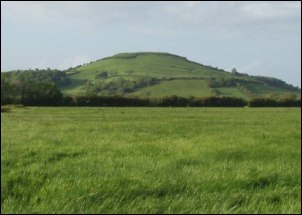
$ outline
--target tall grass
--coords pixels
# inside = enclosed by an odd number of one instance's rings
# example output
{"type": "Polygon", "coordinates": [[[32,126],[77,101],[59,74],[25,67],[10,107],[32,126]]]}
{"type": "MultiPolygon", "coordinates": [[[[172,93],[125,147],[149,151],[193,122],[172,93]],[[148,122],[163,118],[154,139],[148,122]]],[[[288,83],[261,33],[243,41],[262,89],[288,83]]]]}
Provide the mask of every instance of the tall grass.
{"type": "Polygon", "coordinates": [[[28,108],[24,109],[14,109],[9,113],[1,113],[1,213],[8,213],[301,213],[301,110],[297,108],[266,108],[260,109],[238,108],[57,108],[28,108]]]}

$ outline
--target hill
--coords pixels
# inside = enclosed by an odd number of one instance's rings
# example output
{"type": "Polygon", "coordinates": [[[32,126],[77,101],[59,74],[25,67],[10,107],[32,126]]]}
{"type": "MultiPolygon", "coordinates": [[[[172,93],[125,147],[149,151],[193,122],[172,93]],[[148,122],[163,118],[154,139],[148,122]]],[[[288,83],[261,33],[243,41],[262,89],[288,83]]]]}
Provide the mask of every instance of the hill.
{"type": "Polygon", "coordinates": [[[254,76],[243,74],[237,72],[233,73],[216,68],[191,61],[183,57],[167,53],[151,52],[139,52],[135,53],[122,53],[73,68],[69,69],[66,73],[70,78],[71,84],[61,87],[60,88],[64,94],[71,95],[83,95],[87,93],[101,95],[116,95],[146,97],[161,97],[175,95],[187,97],[192,96],[198,97],[215,96],[233,96],[248,99],[261,96],[278,96],[290,93],[296,94],[300,94],[300,89],[292,86],[278,79],[266,77],[254,76]]]}
{"type": "Polygon", "coordinates": [[[255,97],[265,97],[276,98],[284,96],[300,96],[301,92],[299,88],[290,85],[279,79],[259,76],[251,76],[247,74],[238,73],[237,71],[229,72],[216,68],[191,61],[183,57],[167,53],[153,52],[138,52],[136,53],[122,53],[72,68],[65,71],[53,70],[38,70],[14,71],[1,73],[1,90],[7,83],[14,88],[22,88],[26,82],[32,85],[31,81],[38,82],[50,82],[55,84],[64,95],[76,96],[87,95],[112,96],[117,95],[125,97],[154,98],[160,98],[175,95],[185,97],[193,96],[198,97],[220,96],[237,97],[248,100],[255,97]]]}

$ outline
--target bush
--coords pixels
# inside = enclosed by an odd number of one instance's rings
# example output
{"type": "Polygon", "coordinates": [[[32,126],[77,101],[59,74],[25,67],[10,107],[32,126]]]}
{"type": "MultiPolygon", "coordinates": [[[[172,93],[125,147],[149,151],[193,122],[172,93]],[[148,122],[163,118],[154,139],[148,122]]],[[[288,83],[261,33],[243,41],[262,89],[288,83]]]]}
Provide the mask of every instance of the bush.
{"type": "Polygon", "coordinates": [[[301,100],[288,99],[284,100],[276,100],[268,98],[256,98],[249,101],[249,107],[301,107],[301,100]]]}

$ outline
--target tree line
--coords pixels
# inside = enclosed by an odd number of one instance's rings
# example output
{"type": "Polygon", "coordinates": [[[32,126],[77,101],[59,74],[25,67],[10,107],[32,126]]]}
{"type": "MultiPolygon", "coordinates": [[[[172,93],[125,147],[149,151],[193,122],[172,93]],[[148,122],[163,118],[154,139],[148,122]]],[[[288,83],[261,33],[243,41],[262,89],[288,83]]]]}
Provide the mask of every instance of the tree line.
{"type": "Polygon", "coordinates": [[[2,71],[1,74],[1,80],[4,79],[16,85],[21,84],[28,82],[34,81],[35,82],[50,82],[54,83],[58,86],[65,86],[72,82],[71,81],[67,74],[66,75],[65,71],[61,71],[56,69],[52,69],[48,68],[49,69],[36,69],[20,70],[16,70],[8,72],[3,73],[2,71]]]}
{"type": "Polygon", "coordinates": [[[250,108],[251,107],[301,107],[301,99],[294,99],[292,98],[277,100],[269,98],[255,98],[251,100],[250,100],[248,104],[250,108]]]}
{"type": "Polygon", "coordinates": [[[233,97],[204,97],[204,98],[171,96],[162,98],[131,98],[119,96],[85,96],[63,97],[59,91],[48,85],[35,85],[35,88],[30,88],[25,90],[22,96],[13,98],[5,99],[4,100],[1,94],[1,105],[18,104],[29,106],[99,106],[104,107],[108,106],[125,107],[243,107],[247,106],[252,107],[301,107],[301,99],[294,100],[292,99],[279,101],[267,98],[257,98],[247,101],[241,98],[233,97]],[[48,92],[46,93],[39,93],[41,92],[48,92]]]}
{"type": "Polygon", "coordinates": [[[31,70],[27,70],[29,71],[21,72],[18,71],[6,73],[1,73],[1,105],[6,104],[12,104],[35,105],[55,105],[59,104],[62,98],[62,93],[58,90],[57,85],[63,82],[68,80],[63,73],[57,70],[53,71],[49,70],[45,72],[39,72],[31,70]]]}

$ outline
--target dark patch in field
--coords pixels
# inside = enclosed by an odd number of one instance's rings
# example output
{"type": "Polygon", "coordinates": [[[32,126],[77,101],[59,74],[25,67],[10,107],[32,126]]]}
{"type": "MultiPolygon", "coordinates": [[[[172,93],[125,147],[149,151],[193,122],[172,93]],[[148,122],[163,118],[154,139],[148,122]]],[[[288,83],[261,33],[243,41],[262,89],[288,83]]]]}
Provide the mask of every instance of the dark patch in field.
{"type": "Polygon", "coordinates": [[[40,173],[34,174],[30,172],[26,171],[21,171],[12,175],[6,180],[2,182],[1,183],[1,202],[2,204],[5,200],[10,198],[15,199],[21,202],[26,202],[30,201],[32,197],[34,197],[36,192],[39,191],[46,181],[50,176],[46,173],[40,173]]]}
{"type": "Polygon", "coordinates": [[[181,195],[182,193],[187,192],[187,186],[183,183],[176,184],[172,184],[168,182],[163,182],[159,184],[154,185],[150,184],[146,185],[141,182],[142,181],[136,180],[132,180],[125,178],[120,178],[118,179],[114,179],[107,183],[111,185],[106,187],[102,186],[98,188],[100,189],[94,193],[89,194],[77,200],[88,205],[93,204],[101,203],[109,199],[115,199],[116,202],[123,203],[128,204],[126,203],[132,202],[139,199],[156,198],[165,198],[169,196],[181,195]]]}
{"type": "Polygon", "coordinates": [[[183,158],[185,159],[180,159],[176,161],[175,166],[176,164],[176,168],[182,168],[192,166],[206,165],[206,162],[205,161],[193,158],[187,158],[189,159],[183,158]]]}
{"type": "Polygon", "coordinates": [[[173,184],[168,181],[164,181],[154,185],[147,185],[138,180],[132,180],[125,178],[120,178],[122,179],[117,179],[114,181],[118,190],[116,190],[116,192],[121,193],[127,199],[135,199],[139,197],[140,198],[153,197],[160,198],[169,195],[174,195],[182,193],[186,191],[187,189],[186,184],[184,183],[178,182],[180,183],[173,184]]]}
{"type": "Polygon", "coordinates": [[[277,204],[281,203],[281,197],[277,194],[274,195],[267,198],[267,201],[273,204],[277,204]]]}
{"type": "Polygon", "coordinates": [[[35,151],[31,151],[29,152],[25,154],[24,153],[23,159],[21,159],[25,165],[27,165],[33,163],[39,162],[40,158],[39,157],[39,153],[35,151]]]}
{"type": "Polygon", "coordinates": [[[28,152],[25,156],[26,157],[36,157],[38,154],[38,152],[34,151],[30,151],[32,152],[28,152]]]}
{"type": "Polygon", "coordinates": [[[170,155],[168,149],[167,151],[164,147],[158,146],[160,145],[151,144],[145,143],[147,144],[141,144],[136,146],[136,149],[142,153],[143,155],[153,157],[169,156],[170,155]]]}
{"type": "Polygon", "coordinates": [[[214,156],[216,160],[223,161],[240,161],[248,159],[249,155],[250,155],[249,152],[245,151],[243,151],[235,149],[227,149],[223,150],[216,151],[214,156]]]}
{"type": "Polygon", "coordinates": [[[57,162],[63,159],[71,158],[75,158],[80,156],[84,154],[84,152],[68,152],[70,153],[64,152],[55,152],[57,153],[53,153],[47,160],[49,162],[57,162]]]}
{"type": "Polygon", "coordinates": [[[10,159],[6,158],[5,160],[1,160],[1,171],[8,171],[10,170],[8,169],[13,167],[15,163],[13,159],[10,159]]]}
{"type": "Polygon", "coordinates": [[[243,188],[248,189],[263,189],[270,186],[275,185],[278,183],[278,179],[277,175],[270,175],[268,176],[261,176],[256,178],[252,178],[248,180],[246,180],[243,184],[243,188]]]}
{"type": "Polygon", "coordinates": [[[62,140],[60,139],[55,139],[51,142],[55,145],[61,145],[62,144],[62,140]]]}

